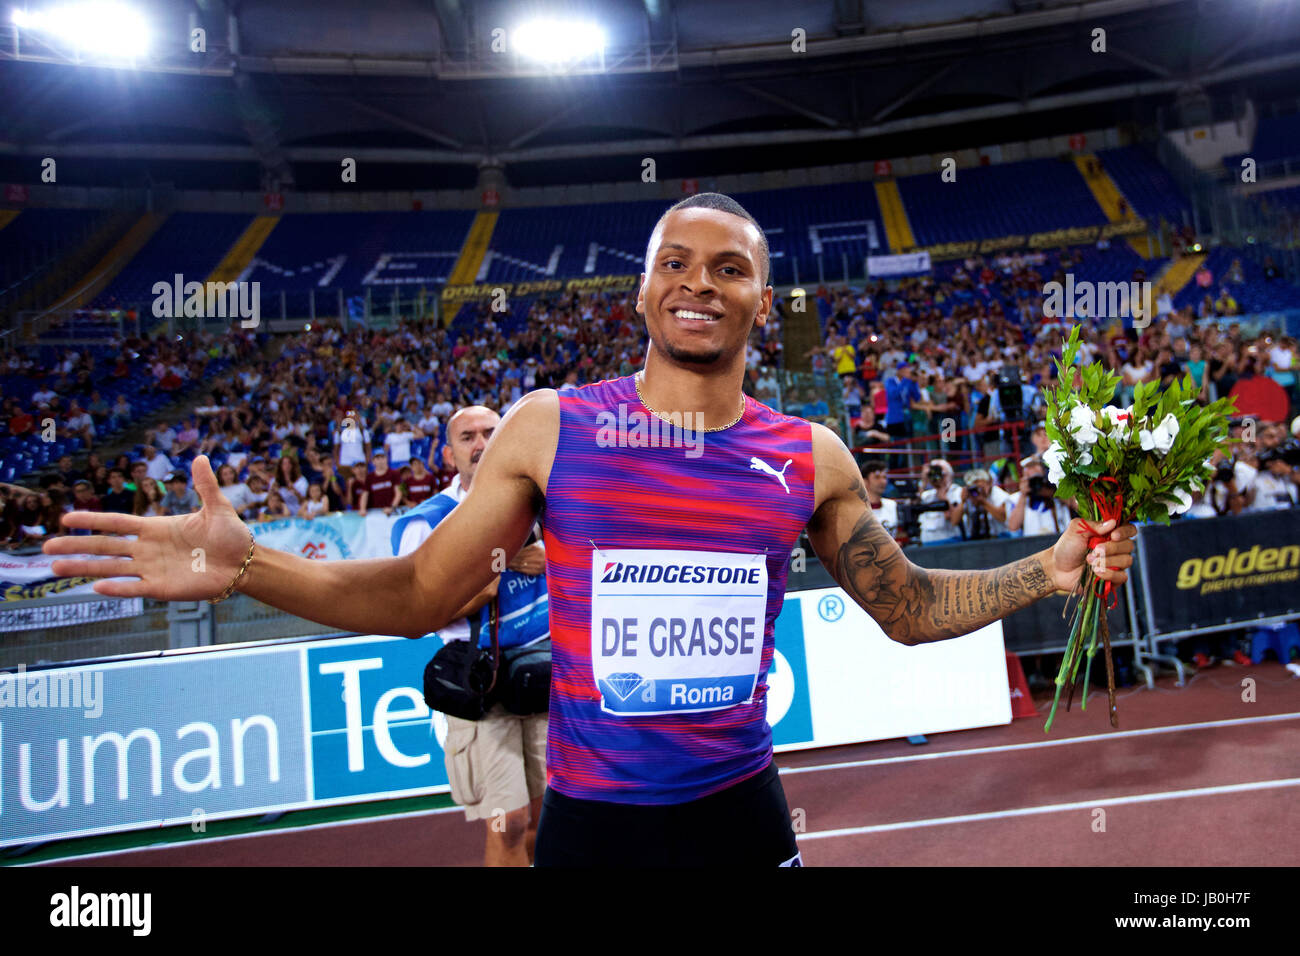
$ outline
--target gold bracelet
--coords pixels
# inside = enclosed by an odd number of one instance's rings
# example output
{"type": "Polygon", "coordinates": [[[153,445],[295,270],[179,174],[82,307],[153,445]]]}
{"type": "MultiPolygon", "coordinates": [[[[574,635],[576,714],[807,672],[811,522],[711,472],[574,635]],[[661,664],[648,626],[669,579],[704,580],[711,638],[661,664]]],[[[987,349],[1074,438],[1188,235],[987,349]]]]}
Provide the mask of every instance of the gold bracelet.
{"type": "Polygon", "coordinates": [[[213,605],[217,604],[229,597],[233,592],[238,582],[244,574],[249,566],[253,557],[255,546],[255,538],[250,528],[250,547],[247,555],[240,569],[232,581],[218,597],[214,599],[209,599],[209,603],[213,605]]]}

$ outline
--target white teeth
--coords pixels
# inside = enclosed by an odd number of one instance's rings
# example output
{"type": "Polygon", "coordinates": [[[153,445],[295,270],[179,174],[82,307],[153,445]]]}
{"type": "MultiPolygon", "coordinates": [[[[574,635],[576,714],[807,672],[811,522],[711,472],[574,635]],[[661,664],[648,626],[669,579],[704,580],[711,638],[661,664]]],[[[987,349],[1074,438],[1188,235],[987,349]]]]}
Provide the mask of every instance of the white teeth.
{"type": "Polygon", "coordinates": [[[676,315],[680,318],[711,321],[716,321],[718,317],[712,315],[696,312],[689,310],[682,309],[676,311],[676,315]]]}

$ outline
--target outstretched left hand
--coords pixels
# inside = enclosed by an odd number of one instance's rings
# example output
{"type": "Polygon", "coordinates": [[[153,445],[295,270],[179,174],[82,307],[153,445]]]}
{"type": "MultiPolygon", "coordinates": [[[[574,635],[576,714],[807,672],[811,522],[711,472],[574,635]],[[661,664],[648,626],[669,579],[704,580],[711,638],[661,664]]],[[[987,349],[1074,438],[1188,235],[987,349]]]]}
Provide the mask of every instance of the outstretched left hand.
{"type": "Polygon", "coordinates": [[[1113,520],[1094,526],[1099,535],[1108,539],[1090,550],[1087,543],[1093,536],[1081,518],[1072,520],[1051,551],[1051,566],[1047,569],[1057,588],[1071,593],[1078,586],[1085,562],[1090,565],[1099,580],[1119,586],[1128,580],[1126,569],[1132,566],[1133,539],[1137,533],[1136,525],[1128,524],[1117,527],[1113,520]]]}

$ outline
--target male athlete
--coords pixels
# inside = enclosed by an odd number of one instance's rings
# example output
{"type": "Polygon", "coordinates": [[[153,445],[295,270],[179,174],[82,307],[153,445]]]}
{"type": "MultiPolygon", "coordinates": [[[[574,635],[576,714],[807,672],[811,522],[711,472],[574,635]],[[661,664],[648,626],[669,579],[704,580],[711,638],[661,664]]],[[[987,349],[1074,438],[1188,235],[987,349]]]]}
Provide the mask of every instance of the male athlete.
{"type": "Polygon", "coordinates": [[[668,209],[651,234],[637,304],[651,340],[642,373],[574,389],[533,391],[511,408],[481,459],[471,491],[414,554],[396,558],[319,562],[253,544],[251,534],[220,493],[206,458],[196,458],[192,475],[204,508],[191,516],[157,518],[86,512],[65,514],[64,527],[138,537],[60,537],[45,544],[47,554],[89,553],[110,559],[55,561],[55,574],[139,579],[96,583],[101,594],[188,602],[222,596],[232,590],[341,631],[419,636],[443,626],[495,577],[493,555],[517,553],[543,506],[553,659],[546,790],[536,846],[536,865],[802,865],[772,754],[765,685],[791,551],[803,527],[833,578],[894,640],[910,645],[964,635],[1057,591],[1074,590],[1086,559],[1103,581],[1125,582],[1136,528],[1103,523],[1095,549],[1076,520],[1050,549],[988,572],[925,570],[912,564],[875,519],[856,463],[835,434],[822,426],[779,414],[742,394],[746,342],[753,328],[766,323],[772,300],[767,242],[754,219],[730,197],[706,192],[668,209]],[[701,445],[645,440],[648,416],[660,423],[699,424],[701,445]],[[190,571],[194,547],[206,549],[206,572],[190,571]]]}

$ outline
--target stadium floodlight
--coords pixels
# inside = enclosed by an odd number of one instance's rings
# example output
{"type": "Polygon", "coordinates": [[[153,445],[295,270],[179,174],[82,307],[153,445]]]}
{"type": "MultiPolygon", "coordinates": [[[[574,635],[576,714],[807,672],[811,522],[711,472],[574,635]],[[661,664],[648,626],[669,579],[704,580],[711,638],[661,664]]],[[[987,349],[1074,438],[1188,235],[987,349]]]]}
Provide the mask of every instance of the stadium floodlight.
{"type": "Polygon", "coordinates": [[[532,60],[548,64],[558,65],[603,55],[606,43],[604,31],[595,23],[586,21],[533,20],[516,27],[513,33],[513,49],[520,55],[532,60]]]}
{"type": "Polygon", "coordinates": [[[67,44],[81,53],[114,58],[132,59],[144,56],[149,52],[150,34],[144,15],[124,4],[102,0],[90,0],[86,2],[66,4],[35,10],[14,8],[11,19],[20,30],[44,37],[50,42],[67,44]]]}

